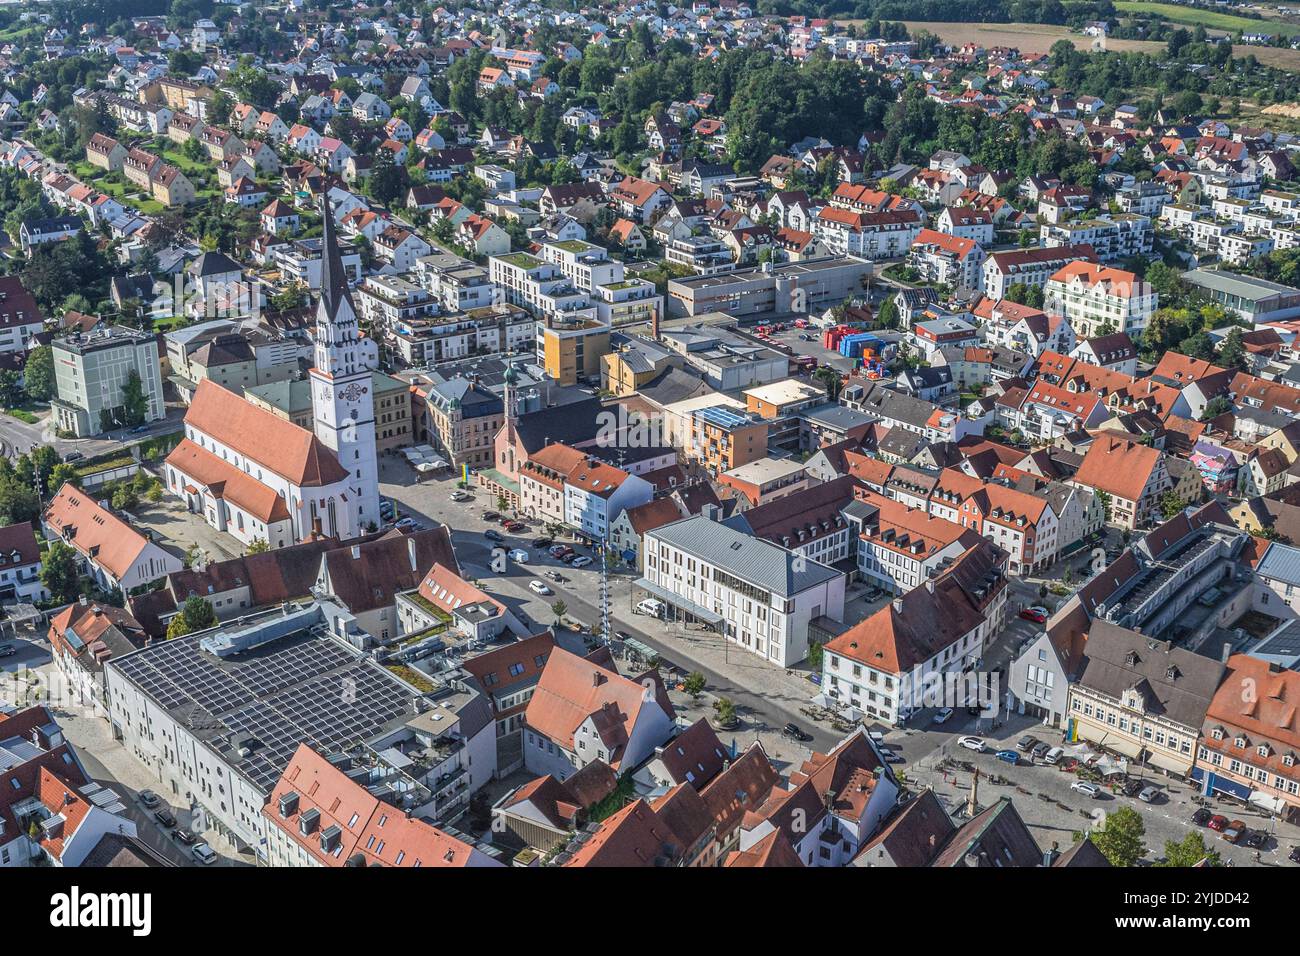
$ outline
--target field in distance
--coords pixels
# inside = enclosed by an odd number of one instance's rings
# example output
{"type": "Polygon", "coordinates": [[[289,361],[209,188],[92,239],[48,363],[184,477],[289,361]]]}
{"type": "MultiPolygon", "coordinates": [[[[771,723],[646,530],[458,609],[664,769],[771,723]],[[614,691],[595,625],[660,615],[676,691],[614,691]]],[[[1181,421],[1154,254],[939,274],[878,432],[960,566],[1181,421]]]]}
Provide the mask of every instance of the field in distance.
{"type": "Polygon", "coordinates": [[[1288,36],[1300,34],[1300,24],[1272,18],[1256,19],[1197,8],[1148,0],[1116,0],[1114,7],[1122,13],[1160,15],[1172,22],[1190,26],[1202,24],[1209,30],[1219,30],[1229,33],[1240,31],[1247,33],[1256,32],[1277,33],[1288,36]]]}
{"type": "MultiPolygon", "coordinates": [[[[971,41],[985,48],[999,46],[1014,47],[1025,53],[1048,53],[1053,44],[1062,39],[1070,40],[1078,49],[1089,50],[1093,48],[1094,39],[1081,33],[1072,33],[1067,27],[1032,23],[982,23],[903,21],[912,35],[922,29],[939,36],[945,43],[958,46],[971,41]]],[[[1234,56],[1253,54],[1261,64],[1300,73],[1300,50],[1259,46],[1235,45],[1234,56]]],[[[1113,52],[1139,51],[1155,55],[1161,54],[1166,46],[1163,42],[1108,38],[1105,45],[1106,50],[1113,52]]],[[[1272,20],[1248,21],[1264,29],[1274,25],[1282,27],[1294,26],[1272,20]]],[[[860,25],[867,21],[850,19],[837,21],[842,24],[854,23],[860,25]]],[[[1143,6],[1167,6],[1151,3],[1143,6]]],[[[1127,6],[1122,0],[1117,6],[1127,6]]],[[[1186,11],[1200,13],[1210,11],[1186,11]]]]}

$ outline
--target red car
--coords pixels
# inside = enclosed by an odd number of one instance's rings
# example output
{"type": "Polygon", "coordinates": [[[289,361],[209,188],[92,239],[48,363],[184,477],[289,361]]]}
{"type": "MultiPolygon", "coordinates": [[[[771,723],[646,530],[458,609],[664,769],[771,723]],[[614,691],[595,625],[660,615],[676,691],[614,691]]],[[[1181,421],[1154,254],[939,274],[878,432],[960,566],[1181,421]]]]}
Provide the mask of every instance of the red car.
{"type": "Polygon", "coordinates": [[[1224,816],[1216,814],[1209,819],[1207,825],[1210,829],[1221,832],[1225,830],[1229,824],[1229,820],[1224,816]]]}
{"type": "Polygon", "coordinates": [[[1045,623],[1047,619],[1047,615],[1043,609],[1036,607],[1026,608],[1020,612],[1019,616],[1024,619],[1037,623],[1045,623]]]}

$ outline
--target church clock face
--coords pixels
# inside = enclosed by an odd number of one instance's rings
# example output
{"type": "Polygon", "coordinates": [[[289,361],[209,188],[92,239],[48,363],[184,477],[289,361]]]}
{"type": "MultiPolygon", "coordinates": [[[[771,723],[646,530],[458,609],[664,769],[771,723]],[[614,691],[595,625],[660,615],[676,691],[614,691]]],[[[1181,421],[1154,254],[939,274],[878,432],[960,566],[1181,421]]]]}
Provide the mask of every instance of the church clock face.
{"type": "Polygon", "coordinates": [[[343,390],[340,394],[345,401],[352,402],[356,402],[367,393],[367,388],[356,383],[352,383],[343,390]]]}

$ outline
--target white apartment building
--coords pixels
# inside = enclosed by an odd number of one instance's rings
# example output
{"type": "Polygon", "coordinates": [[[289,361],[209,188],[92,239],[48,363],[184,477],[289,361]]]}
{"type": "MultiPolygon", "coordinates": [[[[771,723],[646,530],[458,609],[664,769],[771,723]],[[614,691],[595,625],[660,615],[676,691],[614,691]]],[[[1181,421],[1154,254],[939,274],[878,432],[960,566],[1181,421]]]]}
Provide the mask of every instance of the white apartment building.
{"type": "Polygon", "coordinates": [[[767,541],[752,537],[716,521],[716,509],[706,507],[705,513],[660,527],[644,535],[644,575],[635,586],[668,605],[668,616],[706,624],[719,630],[726,641],[785,668],[801,661],[808,653],[810,624],[819,618],[843,619],[845,577],[840,572],[767,541]]]}
{"type": "Polygon", "coordinates": [[[1136,341],[1158,307],[1159,297],[1157,291],[1130,272],[1085,262],[1076,262],[1063,267],[1049,279],[1045,288],[1045,308],[1049,313],[1065,315],[1079,339],[1091,338],[1109,331],[1124,332],[1136,341]]]}

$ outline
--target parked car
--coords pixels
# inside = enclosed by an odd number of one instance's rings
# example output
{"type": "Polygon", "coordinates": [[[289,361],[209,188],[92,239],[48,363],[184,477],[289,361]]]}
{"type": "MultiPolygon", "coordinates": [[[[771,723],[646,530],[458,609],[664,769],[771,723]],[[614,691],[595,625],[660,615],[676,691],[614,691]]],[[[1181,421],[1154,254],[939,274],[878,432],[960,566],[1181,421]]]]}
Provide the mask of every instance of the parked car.
{"type": "Polygon", "coordinates": [[[1220,832],[1224,831],[1229,826],[1229,819],[1222,815],[1215,814],[1208,820],[1207,825],[1209,829],[1220,832]]]}
{"type": "Polygon", "coordinates": [[[166,828],[171,828],[177,825],[177,819],[168,807],[160,807],[154,811],[154,818],[160,825],[166,828]]]}
{"type": "Polygon", "coordinates": [[[561,583],[566,580],[559,572],[552,570],[548,570],[544,572],[544,576],[557,583],[561,583]]]}
{"type": "Polygon", "coordinates": [[[532,540],[531,545],[535,548],[549,548],[552,543],[552,539],[548,537],[539,537],[532,540]]]}
{"type": "Polygon", "coordinates": [[[493,522],[499,520],[501,516],[497,511],[485,511],[482,516],[483,520],[493,522]]]}
{"type": "Polygon", "coordinates": [[[805,742],[813,740],[812,736],[793,723],[787,723],[782,729],[781,733],[783,737],[797,741],[805,742]]]}
{"type": "Polygon", "coordinates": [[[400,519],[396,522],[395,527],[400,530],[406,531],[408,530],[413,531],[417,529],[418,525],[415,519],[408,516],[400,519]]]}
{"type": "Polygon", "coordinates": [[[1024,609],[1020,612],[1019,617],[1036,623],[1045,623],[1047,619],[1046,609],[1041,607],[1029,607],[1024,609]]]}
{"type": "Polygon", "coordinates": [[[529,552],[523,549],[517,548],[509,550],[508,556],[511,560],[517,563],[527,563],[529,560],[529,552]]]}
{"type": "Polygon", "coordinates": [[[0,657],[6,657],[15,655],[18,650],[16,644],[8,642],[0,643],[0,657]]]}
{"type": "Polygon", "coordinates": [[[1052,748],[1048,743],[1040,742],[1033,747],[1030,753],[1032,758],[1039,760],[1043,759],[1052,748]]]}
{"type": "Polygon", "coordinates": [[[985,752],[988,748],[987,744],[982,738],[966,735],[958,738],[957,743],[962,747],[981,753],[985,752]]]}
{"type": "Polygon", "coordinates": [[[490,528],[484,531],[484,537],[489,540],[495,542],[501,542],[505,540],[503,535],[495,529],[490,528]]]}
{"type": "Polygon", "coordinates": [[[452,502],[462,502],[468,500],[472,497],[469,493],[461,489],[457,489],[451,493],[449,497],[452,502]]]}
{"type": "Polygon", "coordinates": [[[1288,859],[1292,862],[1300,864],[1300,845],[1292,848],[1288,855],[1288,859]]]}
{"type": "Polygon", "coordinates": [[[569,551],[560,556],[559,560],[566,564],[573,564],[579,556],[576,552],[569,551]]]}
{"type": "Polygon", "coordinates": [[[593,559],[589,556],[585,555],[578,555],[572,562],[572,567],[579,568],[585,567],[593,563],[593,559]]]}
{"type": "Polygon", "coordinates": [[[1063,748],[1059,747],[1053,747],[1044,755],[1043,760],[1046,765],[1054,765],[1061,759],[1064,754],[1063,748]]]}
{"type": "Polygon", "coordinates": [[[543,582],[539,580],[530,581],[529,589],[535,593],[544,596],[554,594],[553,590],[543,582]]]}
{"type": "Polygon", "coordinates": [[[905,763],[906,759],[903,755],[892,750],[881,748],[881,754],[888,763],[905,763]]]}
{"type": "Polygon", "coordinates": [[[944,708],[936,712],[932,720],[933,724],[942,724],[947,722],[953,715],[953,708],[944,708]]]}
{"type": "Polygon", "coordinates": [[[1233,820],[1220,832],[1221,839],[1234,844],[1240,842],[1247,833],[1247,828],[1244,822],[1240,820],[1233,820]]]}
{"type": "Polygon", "coordinates": [[[161,804],[161,799],[156,793],[149,789],[145,789],[138,792],[138,798],[142,805],[150,809],[157,807],[161,804]]]}
{"type": "Polygon", "coordinates": [[[1254,849],[1259,849],[1265,846],[1269,835],[1260,830],[1248,830],[1242,839],[1242,843],[1249,848],[1254,849]]]}
{"type": "Polygon", "coordinates": [[[505,526],[508,533],[515,534],[519,534],[527,530],[527,526],[520,522],[513,522],[505,526]]]}
{"type": "Polygon", "coordinates": [[[1145,786],[1137,794],[1138,799],[1145,803],[1152,804],[1160,802],[1162,798],[1162,792],[1157,788],[1153,786],[1145,786]]]}
{"type": "Polygon", "coordinates": [[[1026,735],[1017,742],[1017,749],[1022,752],[1029,752],[1041,742],[1037,738],[1031,735],[1026,735]]]}
{"type": "Polygon", "coordinates": [[[1000,760],[1004,761],[1012,765],[1018,764],[1020,759],[1020,755],[1018,751],[1011,749],[1004,749],[996,752],[995,756],[1000,760]]]}
{"type": "Polygon", "coordinates": [[[1091,799],[1097,799],[1101,793],[1101,788],[1095,784],[1086,781],[1076,780],[1071,784],[1070,789],[1083,795],[1091,799]]]}
{"type": "Polygon", "coordinates": [[[1213,815],[1209,809],[1203,807],[1197,809],[1193,814],[1190,821],[1197,826],[1206,826],[1213,815]]]}
{"type": "Polygon", "coordinates": [[[197,839],[195,834],[190,830],[181,826],[175,830],[172,835],[177,841],[185,845],[193,845],[197,839]]]}
{"type": "Polygon", "coordinates": [[[84,453],[77,451],[67,453],[63,458],[63,462],[72,462],[80,460],[85,457],[84,453]]]}
{"type": "Polygon", "coordinates": [[[215,863],[218,859],[217,855],[206,842],[201,842],[196,844],[191,848],[191,852],[195,859],[206,866],[215,863]]]}

